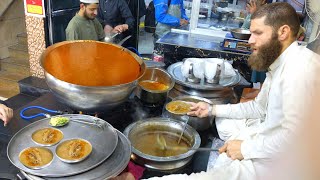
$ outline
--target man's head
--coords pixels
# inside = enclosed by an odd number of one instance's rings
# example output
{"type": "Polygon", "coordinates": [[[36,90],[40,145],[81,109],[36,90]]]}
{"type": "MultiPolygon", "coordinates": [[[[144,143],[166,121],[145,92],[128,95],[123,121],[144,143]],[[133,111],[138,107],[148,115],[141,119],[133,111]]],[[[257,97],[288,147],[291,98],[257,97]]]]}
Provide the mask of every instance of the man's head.
{"type": "Polygon", "coordinates": [[[84,18],[89,19],[91,20],[95,18],[97,14],[99,0],[80,0],[80,12],[79,12],[81,16],[86,17],[84,18]]]}
{"type": "Polygon", "coordinates": [[[254,70],[263,71],[267,70],[270,65],[275,61],[286,48],[290,46],[291,43],[295,41],[300,27],[299,20],[296,12],[293,7],[286,3],[272,3],[263,6],[260,8],[252,15],[250,28],[251,34],[249,41],[252,49],[252,53],[249,58],[248,61],[249,64],[254,70]]]}

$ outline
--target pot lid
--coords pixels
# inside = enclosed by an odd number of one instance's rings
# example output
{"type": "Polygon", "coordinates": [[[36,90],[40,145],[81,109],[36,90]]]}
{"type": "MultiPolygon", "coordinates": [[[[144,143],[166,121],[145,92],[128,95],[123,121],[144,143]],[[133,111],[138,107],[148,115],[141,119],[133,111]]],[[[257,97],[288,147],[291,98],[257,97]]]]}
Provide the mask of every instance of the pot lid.
{"type": "Polygon", "coordinates": [[[188,87],[193,89],[206,90],[217,90],[222,89],[226,87],[231,87],[237,85],[240,81],[240,75],[238,71],[236,70],[235,69],[236,75],[228,79],[227,79],[220,84],[211,84],[207,83],[202,80],[201,81],[200,83],[194,83],[187,81],[185,77],[182,75],[181,68],[183,62],[178,62],[169,66],[167,70],[170,75],[174,78],[175,82],[183,86],[188,87]]]}

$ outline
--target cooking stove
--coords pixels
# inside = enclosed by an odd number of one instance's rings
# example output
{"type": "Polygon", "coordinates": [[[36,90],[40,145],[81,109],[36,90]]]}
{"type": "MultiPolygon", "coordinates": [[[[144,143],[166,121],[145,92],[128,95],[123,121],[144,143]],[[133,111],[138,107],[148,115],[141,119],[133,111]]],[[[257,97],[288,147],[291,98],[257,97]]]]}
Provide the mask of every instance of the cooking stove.
{"type": "MultiPolygon", "coordinates": [[[[55,97],[51,93],[47,93],[39,98],[24,106],[14,111],[14,117],[8,127],[4,128],[2,127],[0,135],[0,139],[5,138],[8,142],[12,136],[22,128],[29,124],[38,120],[42,119],[43,117],[36,118],[29,121],[24,120],[19,116],[19,112],[24,108],[30,106],[41,106],[50,109],[63,111],[64,113],[75,114],[81,113],[89,115],[96,116],[106,121],[121,132],[131,123],[139,120],[153,117],[157,117],[161,116],[166,117],[168,116],[163,112],[165,112],[163,104],[146,104],[140,100],[140,99],[133,95],[129,97],[128,101],[127,101],[115,109],[109,112],[91,113],[81,112],[73,110],[67,106],[57,101],[55,97]]],[[[209,154],[210,153],[206,154],[202,152],[198,152],[193,159],[199,159],[197,157],[203,156],[207,157],[198,161],[196,160],[192,160],[188,165],[183,168],[176,171],[173,173],[185,173],[189,174],[193,172],[197,172],[202,170],[206,170],[206,165],[209,154]]],[[[201,146],[205,146],[210,138],[211,137],[216,137],[217,135],[214,128],[199,133],[201,137],[202,141],[201,146]]],[[[162,176],[174,172],[162,172],[146,169],[143,178],[158,176],[162,176]]],[[[12,164],[8,160],[5,162],[9,168],[11,166],[10,170],[5,170],[2,172],[12,172],[10,175],[17,173],[18,169],[14,168],[12,164]]],[[[36,114],[40,112],[39,110],[28,110],[25,114],[26,116],[36,114]]],[[[6,151],[7,142],[1,144],[5,147],[1,147],[2,151],[6,151]]],[[[5,153],[1,153],[1,158],[7,158],[5,153]]],[[[168,103],[171,99],[169,97],[167,101],[168,103]]],[[[1,177],[1,171],[0,174],[1,177]]]]}

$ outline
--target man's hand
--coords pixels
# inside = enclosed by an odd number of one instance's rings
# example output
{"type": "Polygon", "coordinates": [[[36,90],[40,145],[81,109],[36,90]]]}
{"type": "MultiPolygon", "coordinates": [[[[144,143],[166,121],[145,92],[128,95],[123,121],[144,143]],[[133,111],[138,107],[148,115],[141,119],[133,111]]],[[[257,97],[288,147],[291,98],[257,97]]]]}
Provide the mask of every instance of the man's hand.
{"type": "Polygon", "coordinates": [[[4,122],[4,126],[6,126],[9,122],[13,116],[13,110],[10,108],[2,104],[0,104],[0,120],[1,118],[4,122]]]}
{"type": "Polygon", "coordinates": [[[251,14],[253,14],[257,9],[257,7],[256,0],[251,0],[247,3],[246,7],[246,10],[251,14]]]}
{"type": "Polygon", "coordinates": [[[124,173],[116,177],[109,179],[112,180],[135,180],[135,177],[129,172],[125,172],[127,173],[124,173]]]}
{"type": "Polygon", "coordinates": [[[201,117],[199,118],[207,117],[209,113],[209,104],[208,104],[204,102],[195,103],[191,102],[189,103],[193,106],[190,109],[191,111],[187,113],[187,115],[201,117]]]}
{"type": "Polygon", "coordinates": [[[186,25],[189,24],[189,21],[184,19],[180,19],[180,26],[186,25]]]}
{"type": "Polygon", "coordinates": [[[114,26],[113,33],[121,33],[127,30],[129,29],[127,28],[129,28],[127,24],[121,24],[123,25],[119,25],[115,27],[114,26]]]}
{"type": "Polygon", "coordinates": [[[241,145],[243,141],[241,140],[229,140],[231,141],[227,141],[220,149],[219,147],[219,152],[220,154],[224,152],[228,155],[227,156],[233,160],[239,159],[237,160],[243,160],[244,158],[241,152],[241,145]]]}
{"type": "Polygon", "coordinates": [[[105,25],[104,30],[105,34],[110,34],[113,30],[113,28],[109,25],[105,25]]]}

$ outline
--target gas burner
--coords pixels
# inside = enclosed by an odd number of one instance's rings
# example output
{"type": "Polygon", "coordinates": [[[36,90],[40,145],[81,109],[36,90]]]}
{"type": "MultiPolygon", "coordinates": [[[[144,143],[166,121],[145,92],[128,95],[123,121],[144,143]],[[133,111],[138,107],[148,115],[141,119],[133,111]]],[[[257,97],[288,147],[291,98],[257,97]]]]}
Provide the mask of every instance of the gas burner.
{"type": "Polygon", "coordinates": [[[152,103],[148,103],[144,102],[141,100],[136,96],[134,96],[133,101],[139,105],[140,106],[146,107],[149,108],[157,108],[161,107],[166,103],[162,102],[164,103],[158,103],[156,104],[152,103]]]}

